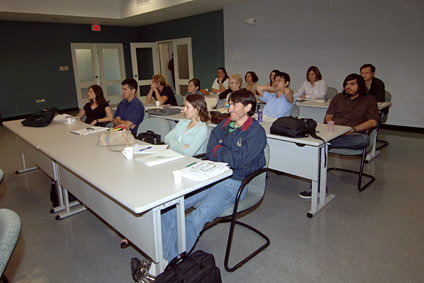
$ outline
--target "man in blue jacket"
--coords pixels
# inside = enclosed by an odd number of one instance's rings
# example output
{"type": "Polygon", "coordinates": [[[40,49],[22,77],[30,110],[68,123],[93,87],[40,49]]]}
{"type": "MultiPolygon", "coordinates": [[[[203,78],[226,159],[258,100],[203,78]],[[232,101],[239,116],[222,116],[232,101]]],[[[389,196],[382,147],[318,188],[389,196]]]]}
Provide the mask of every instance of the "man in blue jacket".
{"type": "MultiPolygon", "coordinates": [[[[187,252],[192,249],[205,224],[211,222],[233,204],[237,193],[243,179],[251,173],[263,167],[266,163],[264,153],[264,149],[267,143],[265,131],[262,127],[252,116],[256,108],[256,98],[251,92],[244,89],[232,93],[229,104],[230,117],[220,123],[211,133],[207,147],[207,160],[228,163],[233,171],[232,177],[228,178],[185,199],[185,208],[196,207],[186,218],[186,242],[187,252]]],[[[176,216],[175,208],[162,215],[162,231],[164,258],[169,261],[178,255],[178,242],[176,216]]],[[[245,189],[242,199],[245,194],[245,189]]]]}

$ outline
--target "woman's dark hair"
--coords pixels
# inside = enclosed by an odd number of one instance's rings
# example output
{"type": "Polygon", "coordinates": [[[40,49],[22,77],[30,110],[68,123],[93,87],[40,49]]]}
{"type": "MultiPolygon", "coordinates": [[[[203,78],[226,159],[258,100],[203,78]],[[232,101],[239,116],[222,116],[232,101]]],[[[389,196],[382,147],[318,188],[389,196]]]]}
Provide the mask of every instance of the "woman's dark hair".
{"type": "Polygon", "coordinates": [[[192,83],[196,86],[194,87],[198,87],[200,91],[200,80],[195,78],[194,78],[190,80],[189,83],[192,82],[194,82],[192,83]]]}
{"type": "Polygon", "coordinates": [[[247,90],[248,89],[241,89],[243,90],[239,90],[232,93],[229,99],[231,101],[234,103],[240,103],[246,106],[250,103],[252,105],[251,109],[247,114],[252,117],[255,112],[256,108],[256,98],[252,92],[247,90]]]}
{"type": "Polygon", "coordinates": [[[269,77],[270,79],[270,85],[272,85],[273,81],[272,83],[271,76],[273,72],[276,74],[280,72],[279,70],[272,70],[270,73],[269,77]]]}
{"type": "Polygon", "coordinates": [[[245,76],[245,81],[246,79],[247,74],[250,74],[252,78],[252,80],[255,84],[259,79],[256,74],[256,73],[252,71],[248,71],[245,76]]]}
{"type": "Polygon", "coordinates": [[[309,82],[308,75],[311,70],[312,71],[315,73],[317,81],[322,79],[322,76],[319,69],[315,66],[312,66],[308,68],[306,75],[306,78],[309,82]]]}
{"type": "MultiPolygon", "coordinates": [[[[96,102],[98,105],[102,105],[106,103],[109,103],[109,101],[106,101],[106,99],[104,97],[103,91],[101,87],[100,86],[95,84],[90,86],[89,89],[91,88],[95,94],[96,96],[96,102]]],[[[90,99],[90,104],[92,104],[95,102],[91,100],[90,99]]]]}
{"type": "Polygon", "coordinates": [[[202,122],[206,122],[210,120],[210,116],[205,99],[202,95],[198,94],[191,94],[193,95],[186,96],[186,101],[188,101],[194,108],[198,110],[198,114],[202,122]]]}
{"type": "Polygon", "coordinates": [[[229,77],[225,68],[224,67],[220,67],[219,69],[218,67],[218,70],[222,70],[225,74],[224,81],[223,79],[222,83],[226,80],[228,79],[229,81],[229,77]]]}
{"type": "MultiPolygon", "coordinates": [[[[344,89],[347,83],[348,82],[353,80],[357,80],[356,81],[358,85],[358,92],[360,95],[364,95],[367,94],[367,90],[365,82],[362,76],[358,74],[354,73],[350,74],[345,78],[345,79],[343,83],[343,89],[344,89]]],[[[345,94],[346,94],[345,90],[343,90],[344,95],[345,94]]]]}

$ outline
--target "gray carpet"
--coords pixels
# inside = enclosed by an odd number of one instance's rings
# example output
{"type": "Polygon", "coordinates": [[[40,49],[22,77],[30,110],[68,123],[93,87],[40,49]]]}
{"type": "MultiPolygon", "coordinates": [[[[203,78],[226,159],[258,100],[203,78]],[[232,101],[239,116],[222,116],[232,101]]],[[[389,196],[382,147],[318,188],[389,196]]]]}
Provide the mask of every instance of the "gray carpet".
{"type": "MultiPolygon", "coordinates": [[[[376,176],[377,181],[362,193],[356,190],[356,178],[339,172],[330,172],[328,176],[328,190],[337,195],[336,200],[312,219],[305,217],[311,202],[297,198],[297,193],[310,187],[308,181],[284,175],[269,174],[266,196],[262,205],[254,212],[241,219],[253,225],[270,237],[270,246],[234,273],[227,273],[223,266],[225,247],[229,224],[219,224],[204,232],[196,247],[214,254],[224,282],[422,282],[424,277],[424,245],[422,241],[424,234],[424,210],[423,181],[424,135],[383,130],[380,136],[391,143],[376,160],[366,165],[365,171],[376,176]]],[[[0,127],[0,167],[6,173],[0,187],[0,207],[6,207],[16,211],[20,215],[22,222],[21,236],[5,272],[11,282],[132,282],[130,274],[130,258],[136,256],[141,258],[140,252],[132,248],[121,250],[119,246],[121,236],[89,211],[58,221],[49,212],[51,205],[49,199],[50,179],[39,170],[15,176],[14,171],[21,168],[20,158],[13,135],[5,127],[0,127]]],[[[236,260],[261,244],[262,240],[239,227],[236,232],[232,258],[236,260]]],[[[330,164],[355,169],[359,168],[359,159],[330,156],[330,164]]]]}

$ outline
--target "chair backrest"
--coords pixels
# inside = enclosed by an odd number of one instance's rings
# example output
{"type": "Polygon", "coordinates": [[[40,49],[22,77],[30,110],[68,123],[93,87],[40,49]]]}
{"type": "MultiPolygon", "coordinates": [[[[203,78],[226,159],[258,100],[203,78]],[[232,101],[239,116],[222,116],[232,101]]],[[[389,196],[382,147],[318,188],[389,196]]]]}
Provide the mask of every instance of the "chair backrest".
{"type": "Polygon", "coordinates": [[[147,132],[149,130],[154,132],[157,134],[161,135],[161,140],[163,140],[166,135],[167,134],[171,131],[171,127],[169,122],[166,119],[158,117],[151,117],[153,118],[148,117],[150,118],[145,118],[139,126],[137,130],[137,135],[141,133],[147,132]]]}
{"type": "Polygon", "coordinates": [[[0,277],[3,273],[4,269],[6,266],[13,251],[20,234],[21,226],[21,222],[19,216],[13,211],[8,209],[2,208],[4,209],[0,209],[0,277]]]}
{"type": "MultiPolygon", "coordinates": [[[[259,203],[262,199],[265,193],[266,183],[266,172],[262,173],[254,178],[249,182],[247,192],[244,198],[240,201],[238,206],[237,213],[241,212],[250,208],[254,206],[259,203]]],[[[270,149],[268,143],[264,150],[265,157],[266,161],[265,167],[268,167],[269,163],[270,155],[270,149]]],[[[231,205],[226,211],[222,213],[219,217],[227,217],[233,213],[234,205],[231,205]]]]}
{"type": "Polygon", "coordinates": [[[338,94],[338,92],[336,88],[332,87],[328,87],[327,92],[325,96],[327,99],[331,99],[338,94]]]}
{"type": "Polygon", "coordinates": [[[392,100],[392,96],[390,92],[389,91],[385,91],[385,101],[387,102],[391,102],[392,100]]]}
{"type": "Polygon", "coordinates": [[[175,96],[178,106],[183,106],[185,101],[185,96],[183,96],[180,94],[175,94],[175,96]]]}
{"type": "Polygon", "coordinates": [[[295,104],[294,104],[291,111],[291,116],[294,117],[298,117],[300,112],[299,106],[295,104]]]}

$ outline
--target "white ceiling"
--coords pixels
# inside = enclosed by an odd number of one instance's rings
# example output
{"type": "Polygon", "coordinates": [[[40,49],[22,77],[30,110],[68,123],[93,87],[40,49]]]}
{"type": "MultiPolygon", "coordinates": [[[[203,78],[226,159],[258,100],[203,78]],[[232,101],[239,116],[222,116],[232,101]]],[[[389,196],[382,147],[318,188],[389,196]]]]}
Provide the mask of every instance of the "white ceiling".
{"type": "Polygon", "coordinates": [[[149,3],[142,5],[137,5],[137,2],[146,2],[146,0],[36,0],[1,0],[0,7],[0,20],[9,21],[19,21],[61,23],[84,24],[95,24],[119,26],[130,26],[134,27],[166,21],[209,12],[223,9],[224,7],[244,2],[248,2],[253,0],[150,0],[149,3]]]}

